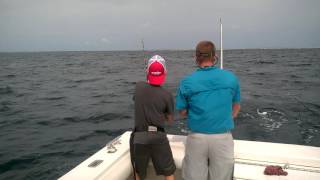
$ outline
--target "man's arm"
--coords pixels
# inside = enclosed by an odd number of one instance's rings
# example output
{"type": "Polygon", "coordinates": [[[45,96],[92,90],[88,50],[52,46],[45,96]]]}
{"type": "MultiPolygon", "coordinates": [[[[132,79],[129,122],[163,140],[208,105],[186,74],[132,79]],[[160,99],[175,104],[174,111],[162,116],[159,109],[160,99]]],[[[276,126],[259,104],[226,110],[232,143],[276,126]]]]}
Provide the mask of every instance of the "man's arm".
{"type": "Polygon", "coordinates": [[[179,109],[179,114],[184,118],[186,118],[188,113],[187,108],[188,110],[188,105],[186,96],[182,93],[181,88],[182,86],[181,83],[177,91],[176,100],[176,107],[178,111],[179,109]]]}
{"type": "Polygon", "coordinates": [[[179,114],[184,118],[188,117],[187,116],[187,110],[185,109],[181,110],[180,109],[179,114]]]}
{"type": "Polygon", "coordinates": [[[240,104],[238,103],[233,103],[232,112],[232,117],[235,118],[236,118],[240,110],[240,104]]]}
{"type": "Polygon", "coordinates": [[[169,124],[172,124],[174,119],[173,120],[173,115],[171,114],[166,114],[166,119],[169,124]]]}
{"type": "Polygon", "coordinates": [[[233,98],[232,113],[232,117],[235,118],[236,118],[240,110],[240,88],[239,81],[237,78],[237,85],[236,83],[235,93],[233,98]]]}
{"type": "Polygon", "coordinates": [[[165,114],[165,118],[168,123],[169,124],[173,124],[174,118],[174,102],[173,97],[170,93],[170,97],[168,101],[165,114]]]}

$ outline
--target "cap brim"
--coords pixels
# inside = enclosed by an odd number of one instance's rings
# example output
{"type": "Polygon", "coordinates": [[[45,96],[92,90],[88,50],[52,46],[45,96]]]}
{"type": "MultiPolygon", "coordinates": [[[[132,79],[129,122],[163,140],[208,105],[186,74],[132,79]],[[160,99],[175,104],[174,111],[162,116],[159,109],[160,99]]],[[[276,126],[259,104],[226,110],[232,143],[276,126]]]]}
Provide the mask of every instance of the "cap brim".
{"type": "Polygon", "coordinates": [[[166,75],[164,74],[158,76],[154,76],[149,74],[148,76],[147,74],[148,83],[154,85],[162,85],[164,83],[166,75]]]}

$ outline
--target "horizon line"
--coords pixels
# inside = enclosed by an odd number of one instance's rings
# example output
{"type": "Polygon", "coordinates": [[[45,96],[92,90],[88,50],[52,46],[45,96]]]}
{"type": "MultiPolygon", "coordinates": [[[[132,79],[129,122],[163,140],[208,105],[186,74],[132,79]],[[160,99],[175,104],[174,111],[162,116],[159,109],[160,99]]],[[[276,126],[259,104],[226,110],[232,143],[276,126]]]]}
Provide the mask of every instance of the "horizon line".
{"type": "MultiPolygon", "coordinates": [[[[0,53],[37,53],[54,52],[116,52],[135,51],[143,51],[141,50],[136,49],[134,50],[49,50],[29,51],[0,51],[0,53]]],[[[297,49],[320,49],[320,47],[311,47],[313,48],[307,47],[303,47],[299,48],[237,48],[223,49],[223,51],[234,50],[269,50],[292,49],[292,50],[297,49]]],[[[144,49],[144,51],[193,51],[196,49],[144,49]]],[[[220,51],[220,49],[216,49],[216,51],[220,51]]]]}

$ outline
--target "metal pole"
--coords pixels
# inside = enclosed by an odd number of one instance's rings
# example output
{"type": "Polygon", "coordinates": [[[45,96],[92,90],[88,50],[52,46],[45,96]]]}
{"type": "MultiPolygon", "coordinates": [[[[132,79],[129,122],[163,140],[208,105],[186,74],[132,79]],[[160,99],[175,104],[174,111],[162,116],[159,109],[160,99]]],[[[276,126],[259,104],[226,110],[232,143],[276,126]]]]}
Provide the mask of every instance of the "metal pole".
{"type": "Polygon", "coordinates": [[[222,42],[223,34],[223,30],[221,18],[220,19],[220,60],[221,58],[220,64],[220,68],[223,69],[223,40],[222,42]]]}

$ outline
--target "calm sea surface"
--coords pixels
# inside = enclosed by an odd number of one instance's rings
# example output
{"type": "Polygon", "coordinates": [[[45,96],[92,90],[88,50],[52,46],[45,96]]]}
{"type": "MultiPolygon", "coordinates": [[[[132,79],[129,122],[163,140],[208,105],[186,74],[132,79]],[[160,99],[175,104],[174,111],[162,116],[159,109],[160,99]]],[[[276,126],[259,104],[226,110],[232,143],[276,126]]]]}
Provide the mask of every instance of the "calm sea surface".
{"type": "MultiPolygon", "coordinates": [[[[129,51],[119,52],[52,52],[30,53],[0,53],[0,179],[55,179],[61,176],[101,148],[110,140],[133,127],[133,103],[132,98],[135,82],[145,79],[144,72],[144,63],[141,52],[129,51]]],[[[238,75],[241,82],[242,107],[239,117],[235,119],[236,127],[233,132],[235,139],[253,140],[316,146],[320,147],[320,49],[288,49],[266,50],[226,50],[224,56],[225,68],[234,72],[238,75]]],[[[168,70],[168,78],[165,86],[174,94],[181,78],[196,69],[192,51],[159,51],[146,53],[148,57],[156,53],[161,55],[167,60],[168,70]]],[[[178,134],[186,134],[186,123],[177,117],[173,127],[168,128],[169,133],[178,134]]]]}

